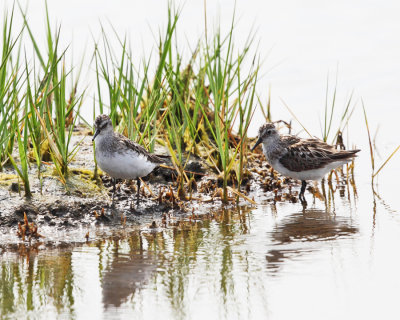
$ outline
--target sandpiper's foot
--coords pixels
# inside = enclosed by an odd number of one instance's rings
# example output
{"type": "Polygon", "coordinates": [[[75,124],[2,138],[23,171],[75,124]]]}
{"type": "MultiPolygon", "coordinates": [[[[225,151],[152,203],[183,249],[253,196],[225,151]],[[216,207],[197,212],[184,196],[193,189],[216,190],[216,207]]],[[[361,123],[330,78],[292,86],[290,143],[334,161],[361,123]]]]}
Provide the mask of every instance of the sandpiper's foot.
{"type": "Polygon", "coordinates": [[[115,197],[116,187],[116,179],[114,178],[112,178],[113,191],[112,198],[111,208],[115,208],[114,197],[115,197]]]}
{"type": "Polygon", "coordinates": [[[137,211],[137,208],[138,210],[140,204],[139,201],[132,199],[130,203],[130,210],[133,211],[137,211]]]}
{"type": "Polygon", "coordinates": [[[140,178],[137,178],[137,194],[136,205],[139,206],[140,198],[140,188],[141,182],[140,178]]]}
{"type": "Polygon", "coordinates": [[[139,212],[139,204],[136,202],[135,201],[133,198],[130,203],[130,211],[133,213],[138,214],[139,212]]]}
{"type": "Polygon", "coordinates": [[[136,198],[136,200],[132,197],[131,201],[130,202],[130,210],[134,212],[138,210],[136,209],[138,209],[140,204],[138,200],[136,198]]]}
{"type": "Polygon", "coordinates": [[[299,196],[299,199],[303,206],[304,207],[308,206],[307,205],[307,202],[304,195],[306,187],[307,184],[305,180],[302,180],[302,184],[299,196]]]}
{"type": "Polygon", "coordinates": [[[301,205],[302,203],[303,208],[306,208],[307,206],[307,202],[304,196],[300,199],[301,205]]]}

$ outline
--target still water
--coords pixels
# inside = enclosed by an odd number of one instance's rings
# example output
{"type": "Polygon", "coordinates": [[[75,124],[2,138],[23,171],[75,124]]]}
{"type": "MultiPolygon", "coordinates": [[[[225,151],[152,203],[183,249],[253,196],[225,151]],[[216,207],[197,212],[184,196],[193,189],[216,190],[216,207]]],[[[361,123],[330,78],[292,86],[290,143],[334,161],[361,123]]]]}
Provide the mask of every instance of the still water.
{"type": "Polygon", "coordinates": [[[284,319],[377,319],[399,319],[398,294],[400,286],[400,251],[395,248],[400,241],[400,220],[397,213],[390,209],[382,198],[359,195],[342,187],[324,201],[314,198],[308,193],[309,207],[303,210],[300,204],[266,203],[254,208],[246,207],[216,212],[200,219],[189,219],[178,224],[179,219],[172,219],[155,229],[141,226],[136,229],[120,229],[102,239],[65,248],[45,249],[21,244],[17,252],[3,252],[0,258],[0,312],[3,319],[25,318],[130,319],[284,319]]]}

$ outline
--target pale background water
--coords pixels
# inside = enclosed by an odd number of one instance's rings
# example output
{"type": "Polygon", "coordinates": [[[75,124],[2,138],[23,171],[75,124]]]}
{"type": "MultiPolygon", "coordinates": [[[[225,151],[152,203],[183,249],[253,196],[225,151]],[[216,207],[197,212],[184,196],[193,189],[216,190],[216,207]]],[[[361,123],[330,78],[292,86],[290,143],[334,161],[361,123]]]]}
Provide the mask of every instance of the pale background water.
{"type": "MultiPolygon", "coordinates": [[[[72,250],[71,263],[76,278],[74,315],[80,318],[123,318],[128,315],[155,319],[166,316],[181,318],[208,319],[227,318],[315,319],[399,319],[398,300],[400,286],[400,227],[398,193],[398,180],[400,176],[400,153],[394,157],[379,177],[379,194],[383,200],[376,199],[376,214],[370,184],[370,165],[367,138],[360,100],[364,101],[369,118],[372,134],[379,127],[376,142],[381,157],[377,161],[377,167],[400,143],[398,124],[400,117],[400,1],[285,1],[239,0],[236,4],[238,22],[235,33],[235,43],[242,44],[252,28],[256,29],[260,52],[267,58],[263,65],[264,76],[259,82],[259,91],[265,100],[270,86],[272,91],[272,114],[274,119],[290,120],[291,116],[281,102],[281,97],[310,131],[319,137],[325,99],[327,73],[333,88],[338,69],[338,107],[342,109],[353,89],[357,106],[345,138],[349,143],[363,149],[356,163],[357,200],[352,202],[342,199],[337,201],[334,217],[328,218],[323,214],[324,204],[317,201],[304,216],[298,205],[278,204],[276,213],[271,206],[261,206],[251,212],[245,224],[250,230],[246,233],[237,231],[226,239],[221,224],[211,225],[205,240],[201,242],[196,263],[190,264],[184,277],[185,295],[181,309],[175,310],[162,283],[164,268],[168,269],[168,263],[150,271],[149,282],[134,295],[134,303],[125,303],[117,309],[105,309],[99,275],[99,250],[90,246],[72,250]],[[341,227],[349,228],[353,231],[327,239],[325,235],[305,235],[315,239],[311,241],[293,241],[277,243],[276,237],[288,233],[296,238],[296,229],[291,225],[305,222],[308,213],[313,217],[313,210],[317,211],[315,221],[332,220],[341,227]],[[219,265],[204,262],[214,250],[223,250],[228,242],[234,268],[233,287],[226,301],[218,288],[212,287],[218,279],[219,265]],[[277,261],[276,271],[270,269],[265,258],[273,252],[284,257],[277,261]]],[[[48,1],[51,19],[62,23],[62,40],[65,45],[71,41],[76,63],[85,51],[93,52],[92,37],[97,38],[100,33],[99,22],[112,24],[121,35],[127,33],[132,44],[134,56],[138,61],[153,50],[158,29],[165,27],[168,1],[115,1],[89,0],[55,1],[48,1]]],[[[191,48],[204,33],[204,2],[191,0],[184,3],[178,26],[181,48],[191,48]]],[[[207,11],[209,34],[219,19],[223,31],[229,28],[235,1],[207,1],[207,11]]],[[[28,17],[34,33],[39,36],[44,35],[44,8],[40,1],[29,1],[28,17]]],[[[180,257],[171,247],[174,243],[166,238],[167,247],[162,250],[163,254],[173,257],[180,257]]],[[[256,116],[250,133],[255,135],[263,119],[256,116]]],[[[91,93],[95,86],[89,73],[86,78],[91,93]]],[[[10,8],[13,1],[5,0],[6,6],[10,8]]],[[[337,224],[327,228],[336,231],[337,224]]],[[[233,226],[243,225],[236,221],[233,226]]],[[[87,100],[91,106],[90,94],[87,100]]]]}

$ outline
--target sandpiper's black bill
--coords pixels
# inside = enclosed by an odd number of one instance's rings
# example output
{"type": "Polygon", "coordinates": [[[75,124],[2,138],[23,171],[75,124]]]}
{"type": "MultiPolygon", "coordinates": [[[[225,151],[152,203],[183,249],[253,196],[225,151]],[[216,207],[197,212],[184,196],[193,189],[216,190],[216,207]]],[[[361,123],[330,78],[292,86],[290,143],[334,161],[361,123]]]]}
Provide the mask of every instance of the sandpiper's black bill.
{"type": "Polygon", "coordinates": [[[260,138],[258,138],[257,142],[255,144],[252,148],[251,151],[255,151],[254,150],[260,143],[262,143],[262,139],[260,138]]]}
{"type": "Polygon", "coordinates": [[[94,141],[96,137],[100,132],[100,130],[96,129],[96,130],[93,136],[92,141],[94,141]]]}

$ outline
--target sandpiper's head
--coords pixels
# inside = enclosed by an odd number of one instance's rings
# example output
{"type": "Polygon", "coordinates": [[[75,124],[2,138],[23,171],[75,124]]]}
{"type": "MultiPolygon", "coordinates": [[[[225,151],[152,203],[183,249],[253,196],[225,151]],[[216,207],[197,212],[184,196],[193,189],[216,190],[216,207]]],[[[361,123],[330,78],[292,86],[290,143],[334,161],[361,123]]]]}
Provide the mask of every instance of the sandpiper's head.
{"type": "Polygon", "coordinates": [[[105,134],[113,131],[113,128],[111,120],[109,116],[104,114],[103,114],[96,117],[94,125],[95,128],[95,132],[93,136],[92,141],[99,135],[105,134]]]}
{"type": "Polygon", "coordinates": [[[267,143],[272,142],[279,138],[279,134],[275,127],[273,123],[266,123],[259,128],[258,136],[258,140],[257,141],[251,150],[253,151],[260,143],[267,143]]]}

